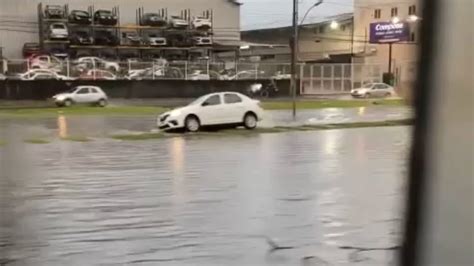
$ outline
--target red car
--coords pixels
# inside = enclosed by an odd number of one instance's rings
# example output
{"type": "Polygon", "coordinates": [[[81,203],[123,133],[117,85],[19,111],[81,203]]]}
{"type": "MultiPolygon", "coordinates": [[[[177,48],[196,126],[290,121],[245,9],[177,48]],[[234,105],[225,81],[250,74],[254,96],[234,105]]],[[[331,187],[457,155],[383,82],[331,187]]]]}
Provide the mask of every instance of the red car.
{"type": "Polygon", "coordinates": [[[34,55],[36,55],[40,53],[40,47],[38,43],[25,43],[23,47],[22,53],[24,58],[28,58],[34,55]]]}

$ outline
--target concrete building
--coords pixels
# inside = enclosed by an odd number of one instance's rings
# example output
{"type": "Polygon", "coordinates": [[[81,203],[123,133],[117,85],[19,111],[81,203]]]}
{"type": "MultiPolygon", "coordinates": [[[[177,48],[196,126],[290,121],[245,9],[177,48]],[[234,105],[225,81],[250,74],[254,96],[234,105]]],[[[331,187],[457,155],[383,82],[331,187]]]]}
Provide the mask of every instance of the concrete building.
{"type": "Polygon", "coordinates": [[[152,12],[157,11],[162,8],[168,8],[168,15],[180,15],[181,11],[185,9],[190,9],[192,16],[200,15],[203,11],[212,9],[214,17],[214,42],[224,44],[234,44],[239,42],[240,38],[240,3],[236,0],[153,0],[137,0],[133,1],[127,0],[1,0],[0,15],[0,47],[3,47],[3,56],[7,58],[22,58],[21,52],[24,42],[38,42],[39,37],[38,32],[38,24],[37,5],[42,2],[44,6],[50,4],[60,5],[69,4],[69,10],[78,9],[87,10],[88,6],[94,5],[95,9],[111,9],[117,5],[120,10],[120,21],[122,25],[127,24],[135,24],[136,20],[136,10],[140,7],[144,7],[145,12],[152,12]]]}
{"type": "Polygon", "coordinates": [[[353,61],[358,63],[381,64],[385,73],[389,68],[389,44],[373,44],[369,43],[370,37],[370,23],[391,21],[395,18],[401,21],[405,21],[409,22],[410,28],[410,34],[409,41],[392,44],[392,71],[395,75],[395,84],[401,93],[408,94],[413,86],[416,76],[416,71],[418,45],[420,24],[423,20],[420,18],[421,10],[421,6],[418,0],[413,0],[393,2],[385,2],[381,0],[354,0],[354,38],[355,50],[364,52],[355,56],[353,61]]]}
{"type": "MultiPolygon", "coordinates": [[[[304,24],[299,27],[299,35],[298,56],[300,62],[321,62],[344,63],[350,63],[353,50],[352,34],[353,32],[353,17],[352,13],[348,13],[326,18],[328,19],[318,23],[304,24]]],[[[289,43],[289,39],[292,34],[292,27],[281,27],[279,28],[274,28],[244,31],[241,33],[242,41],[251,43],[268,44],[266,45],[249,45],[248,49],[242,50],[240,56],[243,57],[252,57],[259,56],[262,61],[289,62],[291,57],[291,53],[289,43]]]]}

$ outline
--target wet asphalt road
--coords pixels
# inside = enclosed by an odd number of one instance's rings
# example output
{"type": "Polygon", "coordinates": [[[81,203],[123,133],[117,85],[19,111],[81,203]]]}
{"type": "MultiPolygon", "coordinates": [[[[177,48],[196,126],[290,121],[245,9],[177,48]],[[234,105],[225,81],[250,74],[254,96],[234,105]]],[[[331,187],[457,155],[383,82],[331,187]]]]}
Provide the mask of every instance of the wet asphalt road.
{"type": "MultiPolygon", "coordinates": [[[[190,138],[179,136],[168,139],[132,142],[101,139],[85,143],[57,141],[41,146],[12,141],[0,148],[0,200],[2,211],[0,233],[0,261],[13,265],[247,265],[389,265],[394,256],[393,251],[354,252],[340,247],[347,246],[382,248],[398,245],[406,156],[409,144],[410,127],[384,127],[221,137],[190,138]],[[291,249],[269,252],[266,236],[291,249]]],[[[96,132],[108,132],[118,123],[114,130],[148,130],[140,119],[133,118],[87,122],[81,128],[78,116],[72,130],[96,128],[96,132]]],[[[28,125],[28,131],[57,131],[55,120],[28,125]]],[[[15,132],[26,125],[20,123],[4,129],[4,136],[15,139],[15,132]]]]}

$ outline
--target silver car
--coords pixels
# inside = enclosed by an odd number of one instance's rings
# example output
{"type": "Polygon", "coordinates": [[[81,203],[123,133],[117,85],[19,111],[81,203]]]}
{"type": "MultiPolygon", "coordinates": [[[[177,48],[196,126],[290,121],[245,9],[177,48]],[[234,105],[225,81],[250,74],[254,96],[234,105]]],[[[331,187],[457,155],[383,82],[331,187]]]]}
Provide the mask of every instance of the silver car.
{"type": "Polygon", "coordinates": [[[74,104],[93,104],[102,107],[106,107],[108,98],[102,89],[96,86],[77,86],[67,92],[58,94],[52,97],[55,103],[59,107],[68,107],[74,104]]]}
{"type": "Polygon", "coordinates": [[[383,97],[388,97],[393,96],[395,95],[395,91],[393,87],[384,83],[367,83],[362,86],[362,87],[351,90],[351,93],[352,97],[357,98],[362,98],[383,97]]]}

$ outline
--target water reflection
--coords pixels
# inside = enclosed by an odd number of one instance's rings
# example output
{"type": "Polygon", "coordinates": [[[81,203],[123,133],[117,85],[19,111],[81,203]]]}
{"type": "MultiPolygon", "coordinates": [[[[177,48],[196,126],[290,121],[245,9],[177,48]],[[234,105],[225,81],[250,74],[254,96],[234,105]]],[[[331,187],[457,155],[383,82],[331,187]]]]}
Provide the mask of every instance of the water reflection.
{"type": "Polygon", "coordinates": [[[58,136],[61,138],[67,138],[68,136],[68,131],[67,120],[65,116],[61,114],[61,115],[58,116],[57,120],[58,136]]]}

